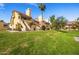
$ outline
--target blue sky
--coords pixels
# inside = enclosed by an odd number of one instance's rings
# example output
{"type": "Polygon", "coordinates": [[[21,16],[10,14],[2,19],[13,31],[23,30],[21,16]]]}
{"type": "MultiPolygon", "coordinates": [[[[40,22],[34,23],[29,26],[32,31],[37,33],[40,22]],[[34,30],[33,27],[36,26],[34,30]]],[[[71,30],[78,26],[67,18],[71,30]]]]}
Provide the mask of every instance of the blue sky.
{"type": "MultiPolygon", "coordinates": [[[[46,3],[45,6],[46,4],[46,9],[44,13],[44,18],[48,19],[50,16],[55,15],[57,16],[55,17],[63,16],[70,21],[75,20],[78,16],[79,18],[79,4],[77,3],[46,3]]],[[[37,4],[35,3],[36,4],[32,3],[28,4],[30,3],[3,3],[1,4],[0,5],[0,19],[4,20],[6,22],[10,22],[11,14],[12,16],[12,11],[15,10],[19,11],[23,13],[25,13],[25,12],[27,8],[31,8],[32,10],[32,18],[35,18],[39,16],[40,14],[41,16],[41,11],[39,9],[37,4]]]]}

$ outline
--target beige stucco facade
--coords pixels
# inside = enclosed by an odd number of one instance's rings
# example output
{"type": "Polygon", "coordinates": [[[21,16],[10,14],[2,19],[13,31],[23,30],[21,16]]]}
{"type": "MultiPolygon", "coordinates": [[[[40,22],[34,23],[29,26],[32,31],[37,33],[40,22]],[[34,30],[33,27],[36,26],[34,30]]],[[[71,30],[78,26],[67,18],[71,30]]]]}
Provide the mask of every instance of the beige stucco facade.
{"type": "Polygon", "coordinates": [[[29,7],[26,11],[26,13],[24,14],[17,11],[13,11],[12,13],[11,20],[9,26],[11,29],[12,30],[17,30],[17,29],[22,31],[35,30],[40,30],[42,26],[45,26],[45,28],[47,24],[48,25],[45,21],[42,20],[42,16],[40,16],[39,15],[38,20],[33,20],[31,16],[31,9],[29,7]]]}
{"type": "MultiPolygon", "coordinates": [[[[22,31],[26,31],[28,29],[30,30],[30,26],[28,25],[28,22],[30,22],[31,21],[31,18],[30,15],[29,15],[31,12],[29,11],[30,13],[27,13],[28,15],[25,14],[22,14],[16,11],[13,11],[11,19],[10,24],[9,26],[12,30],[16,30],[17,27],[17,24],[20,24],[21,25],[21,29],[22,31]]],[[[29,10],[30,10],[30,9],[29,10]]],[[[27,11],[28,11],[28,10],[27,11]]]]}

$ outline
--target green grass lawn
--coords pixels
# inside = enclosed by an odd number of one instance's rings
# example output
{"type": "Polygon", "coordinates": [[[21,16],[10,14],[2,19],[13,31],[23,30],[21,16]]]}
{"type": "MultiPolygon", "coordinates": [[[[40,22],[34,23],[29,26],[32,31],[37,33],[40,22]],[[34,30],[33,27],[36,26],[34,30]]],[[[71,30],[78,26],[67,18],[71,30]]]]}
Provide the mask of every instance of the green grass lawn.
{"type": "Polygon", "coordinates": [[[27,32],[12,32],[14,33],[10,32],[0,32],[0,54],[3,54],[1,55],[6,54],[12,54],[10,55],[15,54],[22,54],[26,55],[24,54],[29,55],[29,54],[32,55],[42,55],[40,54],[45,55],[64,55],[64,54],[68,55],[79,54],[79,42],[76,42],[74,39],[74,37],[79,35],[79,32],[77,31],[71,31],[67,32],[63,31],[56,31],[53,30],[49,31],[41,31],[27,32]]]}

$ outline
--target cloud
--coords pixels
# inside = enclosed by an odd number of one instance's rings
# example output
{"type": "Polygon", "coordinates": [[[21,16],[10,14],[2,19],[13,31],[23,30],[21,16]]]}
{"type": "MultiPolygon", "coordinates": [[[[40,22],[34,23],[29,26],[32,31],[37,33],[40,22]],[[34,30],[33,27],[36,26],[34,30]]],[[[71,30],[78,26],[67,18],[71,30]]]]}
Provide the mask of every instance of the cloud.
{"type": "Polygon", "coordinates": [[[2,3],[0,3],[0,7],[4,7],[4,4],[2,3]]]}
{"type": "Polygon", "coordinates": [[[5,9],[4,6],[6,6],[2,3],[0,3],[0,9],[5,9]]]}

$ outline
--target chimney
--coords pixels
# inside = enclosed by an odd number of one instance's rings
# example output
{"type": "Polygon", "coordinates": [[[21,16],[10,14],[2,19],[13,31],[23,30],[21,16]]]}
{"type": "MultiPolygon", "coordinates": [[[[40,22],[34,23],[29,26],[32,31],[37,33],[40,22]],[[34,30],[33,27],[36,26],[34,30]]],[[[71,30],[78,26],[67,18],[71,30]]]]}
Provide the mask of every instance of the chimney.
{"type": "Polygon", "coordinates": [[[29,8],[27,8],[26,13],[26,15],[31,17],[31,9],[29,8]]]}
{"type": "Polygon", "coordinates": [[[39,17],[38,15],[38,20],[39,22],[43,21],[42,18],[41,14],[39,17]]]}

